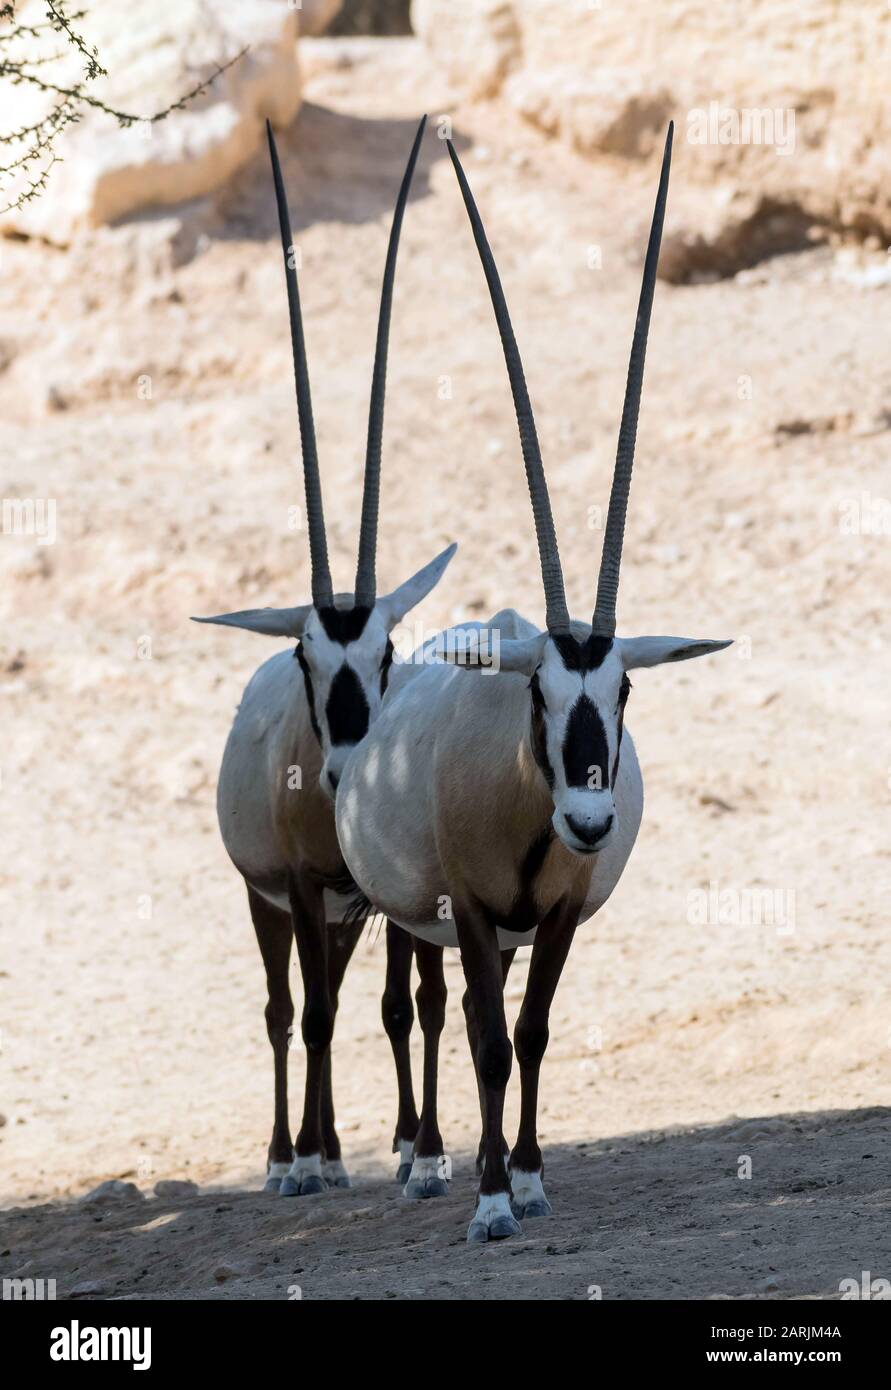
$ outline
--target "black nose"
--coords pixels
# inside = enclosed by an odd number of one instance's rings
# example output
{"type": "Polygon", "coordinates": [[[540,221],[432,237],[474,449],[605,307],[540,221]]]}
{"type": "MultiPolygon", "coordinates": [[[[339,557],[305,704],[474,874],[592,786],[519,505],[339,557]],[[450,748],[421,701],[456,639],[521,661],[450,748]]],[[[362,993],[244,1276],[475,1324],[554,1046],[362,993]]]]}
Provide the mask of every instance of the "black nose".
{"type": "Polygon", "coordinates": [[[597,826],[584,824],[571,815],[565,815],[566,822],[572,832],[580,842],[590,847],[594,846],[606,836],[612,826],[614,817],[611,813],[603,824],[597,826]]]}

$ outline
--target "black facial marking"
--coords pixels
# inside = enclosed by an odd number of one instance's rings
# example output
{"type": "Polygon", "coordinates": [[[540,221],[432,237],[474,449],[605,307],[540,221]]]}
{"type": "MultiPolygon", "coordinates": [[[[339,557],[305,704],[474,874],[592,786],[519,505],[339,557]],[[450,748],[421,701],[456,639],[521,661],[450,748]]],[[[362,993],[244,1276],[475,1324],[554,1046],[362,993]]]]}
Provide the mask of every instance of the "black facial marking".
{"type": "MultiPolygon", "coordinates": [[[[358,742],[367,731],[369,722],[369,706],[357,674],[344,663],[333,679],[326,708],[331,744],[358,742]]],[[[329,607],[315,609],[326,635],[343,646],[360,639],[372,610],[362,605],[346,610],[329,607]]],[[[316,712],[311,672],[305,656],[302,642],[298,642],[294,653],[303,673],[312,729],[321,744],[322,737],[316,712]]],[[[393,658],[393,647],[389,637],[381,668],[381,695],[385,691],[393,658]]]]}
{"type": "Polygon", "coordinates": [[[567,669],[582,673],[599,668],[613,645],[613,638],[592,633],[581,644],[570,634],[561,634],[551,637],[567,669]]]}
{"type": "Polygon", "coordinates": [[[371,612],[371,608],[359,606],[351,609],[341,610],[331,607],[317,609],[318,616],[325,632],[330,639],[345,646],[350,642],[357,640],[363,632],[371,612]]]}
{"type": "Polygon", "coordinates": [[[316,714],[313,688],[311,674],[303,650],[302,642],[298,642],[294,654],[302,670],[310,717],[311,726],[316,737],[320,744],[322,738],[316,714]]]}
{"type": "Polygon", "coordinates": [[[611,772],[611,788],[615,787],[619,767],[623,730],[624,711],[631,688],[631,683],[626,673],[622,675],[617,712],[617,748],[611,772]]]}
{"type": "Polygon", "coordinates": [[[392,642],[388,636],[385,652],[380,671],[380,692],[382,697],[386,690],[388,682],[390,668],[392,664],[394,653],[394,648],[392,642]]]}
{"type": "Polygon", "coordinates": [[[562,753],[566,780],[568,787],[588,787],[593,768],[601,770],[599,786],[603,788],[608,772],[608,742],[602,719],[596,707],[587,695],[582,694],[570,712],[562,753]]]}
{"type": "Polygon", "coordinates": [[[326,714],[331,745],[356,743],[364,737],[369,725],[369,706],[358,675],[352,667],[344,663],[337,672],[332,682],[326,706],[326,714]]]}
{"type": "Polygon", "coordinates": [[[532,705],[531,739],[534,758],[545,778],[549,789],[554,790],[554,772],[548,756],[544,720],[546,705],[540,686],[537,672],[531,677],[530,686],[532,705]]]}

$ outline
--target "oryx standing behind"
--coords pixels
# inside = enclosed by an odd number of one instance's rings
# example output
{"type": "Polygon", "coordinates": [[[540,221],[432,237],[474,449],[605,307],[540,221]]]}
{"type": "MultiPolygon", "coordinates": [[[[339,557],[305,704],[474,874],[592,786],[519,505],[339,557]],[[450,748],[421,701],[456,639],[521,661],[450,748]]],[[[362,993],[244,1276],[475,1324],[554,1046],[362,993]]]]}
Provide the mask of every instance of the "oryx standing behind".
{"type": "MultiPolygon", "coordinates": [[[[389,595],[377,597],[375,563],[388,335],[399,234],[426,118],[417,131],[395,208],[382,287],[370,405],[359,552],[354,595],[332,593],[314,428],[289,213],[272,129],[267,127],[285,264],[304,474],[313,602],[295,608],[249,610],[199,620],[297,640],[297,647],[266,660],[248,684],[226,745],[218,785],[218,817],[225,847],[243,877],[268,982],[267,1027],[274,1054],[275,1108],[266,1187],[285,1195],[309,1194],[348,1184],[334,1122],[330,1050],[340,983],[365,921],[364,902],[344,863],[335,834],[333,799],[346,758],[379,714],[394,654],[389,633],[436,584],[455,551],[454,544],[389,595]],[[304,988],[302,1035],[306,1050],[306,1088],[302,1124],[292,1151],[287,1102],[287,1056],[294,1011],[288,981],[292,936],[296,941],[304,988]]],[[[412,1090],[408,1040],[413,1017],[410,989],[412,942],[399,929],[387,927],[387,981],[382,1010],[396,1063],[400,1102],[393,1150],[400,1152],[400,1178],[405,1181],[418,1122],[412,1090]]],[[[417,956],[421,979],[419,1006],[426,1045],[435,1058],[441,1024],[428,1037],[426,995],[444,996],[441,950],[426,946],[417,956]]]]}
{"type": "MultiPolygon", "coordinates": [[[[644,269],[592,624],[570,622],[545,476],[523,372],[494,260],[455,150],[449,146],[492,298],[512,389],[535,523],[546,600],[547,630],[542,632],[510,610],[500,613],[463,648],[466,664],[480,664],[485,637],[491,638],[491,672],[428,663],[389,700],[380,720],[347,764],[337,800],[336,825],[347,864],[360,888],[388,916],[425,941],[459,946],[467,985],[465,1004],[483,1111],[482,1172],[478,1203],[467,1238],[482,1241],[518,1233],[517,1217],[548,1215],[536,1123],[539,1070],[548,1040],[549,1011],[577,924],[597,911],[616,886],[631,852],[642,815],[642,781],[631,737],[622,727],[631,669],[700,656],[728,645],[723,641],[616,636],[616,598],[647,337],[667,191],[672,131],[670,126],[644,269]],[[502,1127],[504,1095],[513,1060],[503,1004],[503,980],[516,947],[534,941],[526,991],[513,1038],[522,1078],[519,1135],[507,1168],[502,1127]],[[442,922],[437,908],[450,900],[453,920],[442,922]]],[[[448,660],[463,659],[447,633],[438,650],[448,660]]]]}

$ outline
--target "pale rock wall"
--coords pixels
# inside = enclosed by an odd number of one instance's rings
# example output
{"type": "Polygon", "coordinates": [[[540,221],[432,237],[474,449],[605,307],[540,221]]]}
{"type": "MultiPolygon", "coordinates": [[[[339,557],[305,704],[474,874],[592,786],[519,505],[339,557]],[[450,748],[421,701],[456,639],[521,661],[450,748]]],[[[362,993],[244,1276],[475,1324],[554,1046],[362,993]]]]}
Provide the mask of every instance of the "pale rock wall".
{"type": "Polygon", "coordinates": [[[689,222],[668,243],[663,271],[678,279],[698,268],[725,273],[748,254],[797,243],[810,226],[891,240],[891,7],[876,0],[723,0],[622,0],[566,0],[413,0],[412,21],[435,61],[462,94],[502,99],[525,119],[587,155],[612,155],[632,160],[652,155],[661,145],[668,117],[676,119],[676,159],[689,203],[689,222]],[[690,112],[710,107],[736,109],[794,111],[794,146],[780,126],[788,154],[765,144],[693,143],[690,112]]]}
{"type": "MultiPolygon", "coordinates": [[[[275,0],[128,0],[126,7],[114,0],[94,0],[76,29],[98,49],[99,59],[110,75],[87,85],[90,93],[113,107],[147,117],[179,98],[246,46],[249,51],[185,108],[159,122],[122,129],[111,116],[86,108],[82,119],[62,132],[57,143],[62,162],[52,168],[45,193],[0,218],[0,231],[38,236],[66,245],[80,228],[100,225],[140,209],[195,198],[222,184],[257,151],[266,117],[278,126],[291,122],[300,107],[300,80],[297,51],[299,11],[275,0]]],[[[1,83],[0,88],[0,129],[13,130],[30,123],[47,109],[47,96],[32,89],[1,83]]],[[[63,86],[78,81],[84,60],[71,49],[52,70],[53,80],[63,86]]],[[[44,17],[40,0],[18,8],[19,22],[35,22],[44,17]]],[[[65,48],[50,35],[34,52],[46,52],[51,44],[65,48]]],[[[317,0],[303,0],[309,12],[319,19],[317,0]]],[[[4,190],[3,203],[10,201],[10,189],[4,190]]]]}

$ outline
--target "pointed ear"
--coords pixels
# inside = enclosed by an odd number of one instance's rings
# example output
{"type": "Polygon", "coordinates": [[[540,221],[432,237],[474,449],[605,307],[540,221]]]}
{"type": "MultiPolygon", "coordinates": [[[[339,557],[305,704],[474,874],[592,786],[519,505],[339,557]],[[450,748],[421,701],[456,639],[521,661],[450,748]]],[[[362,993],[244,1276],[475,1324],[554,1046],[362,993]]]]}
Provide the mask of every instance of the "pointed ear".
{"type": "Polygon", "coordinates": [[[457,549],[457,543],[453,543],[432,561],[391,593],[376,600],[376,607],[384,622],[387,631],[391,631],[404,617],[413,608],[434,588],[457,549]]]}
{"type": "Polygon", "coordinates": [[[626,671],[686,660],[716,652],[731,645],[732,640],[694,639],[665,636],[644,636],[617,640],[620,657],[626,671]]]}
{"type": "Polygon", "coordinates": [[[471,669],[480,668],[488,672],[515,672],[531,676],[541,660],[547,640],[547,632],[527,639],[502,639],[498,631],[480,625],[475,629],[471,627],[450,629],[443,635],[444,640],[431,646],[435,655],[445,662],[471,669]]]}
{"type": "Polygon", "coordinates": [[[267,608],[241,611],[209,617],[193,617],[192,620],[201,623],[225,625],[271,636],[299,638],[302,634],[307,620],[312,610],[312,605],[307,605],[286,609],[267,608]]]}

